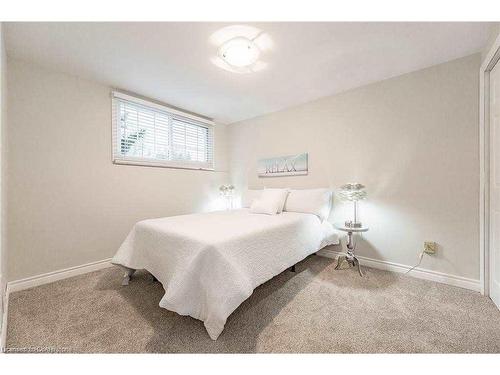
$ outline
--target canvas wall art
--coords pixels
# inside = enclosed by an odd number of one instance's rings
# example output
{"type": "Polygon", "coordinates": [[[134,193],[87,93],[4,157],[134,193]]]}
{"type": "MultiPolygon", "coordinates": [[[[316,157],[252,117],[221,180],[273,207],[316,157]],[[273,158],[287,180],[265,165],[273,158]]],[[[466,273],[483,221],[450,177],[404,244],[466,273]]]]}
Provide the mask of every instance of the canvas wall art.
{"type": "Polygon", "coordinates": [[[302,153],[302,154],[262,159],[258,160],[258,177],[274,177],[283,176],[304,175],[308,174],[308,153],[302,153]]]}

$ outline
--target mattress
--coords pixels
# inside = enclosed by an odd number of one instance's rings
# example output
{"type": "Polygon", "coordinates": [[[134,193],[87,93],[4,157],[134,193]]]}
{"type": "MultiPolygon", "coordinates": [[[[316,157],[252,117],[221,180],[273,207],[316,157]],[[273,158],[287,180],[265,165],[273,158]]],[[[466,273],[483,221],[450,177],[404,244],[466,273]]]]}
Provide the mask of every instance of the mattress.
{"type": "Polygon", "coordinates": [[[223,330],[227,318],[240,304],[250,296],[255,288],[325,246],[338,243],[338,238],[331,224],[312,214],[287,212],[277,215],[252,214],[246,209],[176,216],[140,221],[133,228],[113,258],[112,263],[135,269],[145,269],[154,275],[163,285],[165,293],[159,304],[163,308],[202,320],[210,337],[215,340],[223,330]]]}

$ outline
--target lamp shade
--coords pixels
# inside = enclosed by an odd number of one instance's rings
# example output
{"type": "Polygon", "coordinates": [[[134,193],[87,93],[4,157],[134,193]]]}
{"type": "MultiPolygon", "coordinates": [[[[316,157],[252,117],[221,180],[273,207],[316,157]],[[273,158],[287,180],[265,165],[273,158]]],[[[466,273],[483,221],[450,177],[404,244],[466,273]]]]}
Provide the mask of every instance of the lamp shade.
{"type": "Polygon", "coordinates": [[[229,197],[227,196],[232,196],[233,193],[235,188],[234,187],[233,185],[221,185],[219,189],[220,193],[224,196],[229,197]]]}
{"type": "Polygon", "coordinates": [[[347,183],[349,184],[342,185],[339,189],[337,193],[340,199],[348,201],[357,201],[365,199],[367,197],[367,193],[365,189],[365,186],[359,183],[347,183]]]}

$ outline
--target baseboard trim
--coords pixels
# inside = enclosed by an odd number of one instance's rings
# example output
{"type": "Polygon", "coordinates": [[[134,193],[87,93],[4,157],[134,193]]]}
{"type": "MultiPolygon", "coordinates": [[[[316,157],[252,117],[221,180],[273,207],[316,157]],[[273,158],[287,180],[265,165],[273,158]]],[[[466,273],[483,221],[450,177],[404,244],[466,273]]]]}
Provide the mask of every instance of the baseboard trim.
{"type": "MultiPolygon", "coordinates": [[[[111,258],[51,272],[23,279],[12,281],[7,283],[3,309],[0,343],[0,350],[3,351],[6,345],[7,325],[7,319],[10,293],[19,291],[50,283],[60,280],[111,267],[111,258]]],[[[446,284],[472,290],[478,292],[481,290],[479,280],[472,279],[420,268],[415,268],[408,276],[414,277],[446,284]]],[[[411,267],[406,265],[359,256],[358,257],[361,265],[373,268],[400,273],[406,273],[411,267]]],[[[323,249],[317,252],[317,255],[335,259],[341,253],[328,249],[323,249]]]]}
{"type": "Polygon", "coordinates": [[[5,351],[7,332],[7,325],[8,303],[8,299],[7,286],[4,279],[2,274],[0,277],[0,284],[1,294],[0,298],[2,298],[2,314],[1,318],[0,339],[0,353],[3,353],[5,351]]]}
{"type": "Polygon", "coordinates": [[[46,284],[60,280],[107,268],[112,266],[111,262],[111,258],[89,263],[82,265],[59,270],[18,280],[7,282],[7,295],[10,293],[19,291],[46,284]]]}
{"type": "Polygon", "coordinates": [[[0,339],[0,352],[4,352],[6,347],[7,329],[7,321],[9,302],[9,297],[10,293],[19,291],[46,284],[91,272],[107,268],[113,266],[111,263],[111,258],[63,269],[18,280],[7,282],[6,286],[3,310],[2,323],[0,339]]]}
{"type": "MultiPolygon", "coordinates": [[[[437,282],[472,290],[479,292],[481,291],[480,284],[480,280],[477,280],[430,270],[421,268],[416,268],[407,275],[413,277],[437,282]]],[[[400,273],[404,273],[411,269],[411,266],[404,265],[387,261],[380,260],[359,256],[357,256],[361,265],[373,268],[400,273]]],[[[317,253],[318,255],[330,258],[335,258],[341,253],[330,249],[322,249],[317,253]]]]}
{"type": "Polygon", "coordinates": [[[8,307],[8,302],[9,298],[8,293],[6,293],[4,301],[2,321],[2,329],[0,337],[0,353],[4,353],[5,352],[7,336],[7,327],[8,307]]]}

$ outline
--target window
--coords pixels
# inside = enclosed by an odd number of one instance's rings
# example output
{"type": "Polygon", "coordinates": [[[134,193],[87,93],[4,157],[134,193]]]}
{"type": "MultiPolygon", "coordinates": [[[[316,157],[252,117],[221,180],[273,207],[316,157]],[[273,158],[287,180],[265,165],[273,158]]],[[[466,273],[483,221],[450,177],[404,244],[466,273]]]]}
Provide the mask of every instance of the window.
{"type": "Polygon", "coordinates": [[[209,120],[117,92],[114,92],[112,101],[113,121],[113,163],[198,169],[213,169],[213,123],[209,120]]]}

